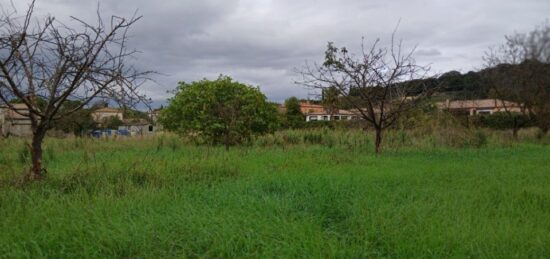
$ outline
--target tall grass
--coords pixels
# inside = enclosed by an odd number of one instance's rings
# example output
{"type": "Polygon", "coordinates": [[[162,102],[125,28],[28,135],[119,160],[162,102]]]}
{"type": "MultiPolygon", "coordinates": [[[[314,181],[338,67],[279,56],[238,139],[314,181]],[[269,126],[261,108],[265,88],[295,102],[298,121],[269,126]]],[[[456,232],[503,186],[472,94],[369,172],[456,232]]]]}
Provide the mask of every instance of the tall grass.
{"type": "MultiPolygon", "coordinates": [[[[396,150],[404,148],[415,148],[425,150],[430,149],[453,148],[471,148],[492,147],[496,148],[513,146],[522,143],[531,143],[550,144],[550,137],[546,136],[541,136],[536,129],[529,129],[520,131],[519,139],[515,140],[512,137],[511,132],[505,131],[497,131],[485,129],[468,129],[464,128],[448,127],[449,128],[431,129],[427,131],[425,129],[415,130],[389,130],[385,132],[383,140],[383,147],[387,150],[396,150]]],[[[254,139],[253,145],[260,147],[288,147],[298,145],[316,145],[328,147],[344,147],[350,149],[374,149],[373,145],[374,139],[373,132],[364,130],[354,129],[331,129],[319,129],[293,130],[278,131],[273,134],[261,136],[254,139]]]]}
{"type": "Polygon", "coordinates": [[[0,165],[0,256],[9,258],[30,257],[295,257],[399,257],[403,258],[430,257],[528,257],[542,258],[550,254],[550,146],[523,131],[521,142],[505,140],[506,132],[435,132],[429,135],[407,130],[387,132],[384,155],[376,156],[371,152],[372,137],[361,131],[331,131],[321,130],[287,131],[255,139],[251,146],[230,148],[190,145],[178,137],[167,135],[157,138],[104,140],[82,139],[47,139],[45,146],[49,174],[45,181],[22,186],[12,184],[10,180],[24,170],[26,165],[20,158],[24,141],[16,139],[1,140],[0,165]],[[449,140],[451,134],[460,135],[449,140]]]}

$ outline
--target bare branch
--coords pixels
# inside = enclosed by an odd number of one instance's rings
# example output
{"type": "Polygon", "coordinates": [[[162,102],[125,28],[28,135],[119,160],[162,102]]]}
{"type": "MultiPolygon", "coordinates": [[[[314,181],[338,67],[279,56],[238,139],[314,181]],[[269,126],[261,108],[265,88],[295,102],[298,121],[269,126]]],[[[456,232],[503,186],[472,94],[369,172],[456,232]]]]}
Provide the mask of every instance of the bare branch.
{"type": "Polygon", "coordinates": [[[325,55],[325,62],[321,65],[315,64],[311,65],[306,62],[305,66],[299,72],[303,79],[296,83],[312,89],[324,90],[335,87],[342,98],[351,106],[355,108],[357,115],[372,125],[377,130],[377,152],[379,147],[379,138],[382,130],[393,125],[403,112],[414,107],[421,99],[433,93],[421,85],[428,76],[429,67],[419,66],[413,58],[416,46],[409,51],[405,51],[401,40],[395,41],[397,26],[391,35],[391,43],[389,47],[379,47],[380,40],[378,38],[368,49],[364,44],[364,37],[362,40],[360,57],[350,54],[345,47],[335,47],[333,43],[329,43],[325,55]]]}
{"type": "Polygon", "coordinates": [[[28,107],[34,136],[33,141],[39,144],[53,121],[83,108],[96,98],[107,98],[126,105],[148,100],[139,92],[139,88],[149,77],[152,71],[139,71],[127,62],[138,52],[128,48],[128,31],[142,17],[135,14],[130,18],[111,16],[108,24],[104,22],[98,5],[96,23],[90,23],[75,17],[71,17],[77,26],[69,26],[60,22],[49,16],[42,20],[36,20],[36,24],[32,22],[35,1],[32,1],[23,17],[17,17],[15,12],[8,12],[3,9],[0,18],[0,100],[11,108],[10,99],[17,98],[28,107]],[[78,101],[80,105],[70,108],[63,108],[68,101],[78,101]]]}

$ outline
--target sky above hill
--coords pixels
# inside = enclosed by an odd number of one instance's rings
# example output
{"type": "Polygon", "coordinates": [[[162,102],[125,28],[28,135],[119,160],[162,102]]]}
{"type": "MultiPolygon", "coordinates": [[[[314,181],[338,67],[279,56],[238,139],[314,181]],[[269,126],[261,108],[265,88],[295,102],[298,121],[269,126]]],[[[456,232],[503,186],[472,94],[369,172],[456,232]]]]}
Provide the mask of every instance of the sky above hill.
{"type": "MultiPolygon", "coordinates": [[[[143,0],[37,0],[35,11],[38,17],[50,14],[62,21],[68,21],[70,16],[75,16],[94,23],[98,2],[102,15],[132,16],[136,12],[143,17],[131,31],[131,45],[141,52],[134,61],[138,67],[163,73],[155,76],[156,83],[150,82],[143,89],[158,105],[171,95],[166,92],[175,88],[179,80],[189,82],[205,78],[214,79],[220,74],[228,75],[241,82],[259,86],[271,101],[281,101],[290,96],[306,97],[312,92],[294,83],[300,76],[295,72],[307,62],[321,62],[328,41],[334,42],[338,46],[347,46],[350,52],[358,52],[363,36],[367,45],[380,37],[382,44],[387,44],[394,29],[399,22],[397,37],[403,39],[405,48],[417,46],[416,56],[417,63],[430,65],[434,74],[454,70],[464,72],[481,68],[483,52],[490,46],[503,42],[504,35],[516,32],[526,32],[550,18],[550,0],[342,0],[338,1],[318,0],[166,0],[159,1],[143,0]]],[[[14,7],[21,13],[25,11],[28,2],[24,0],[0,0],[4,9],[14,7]]]]}

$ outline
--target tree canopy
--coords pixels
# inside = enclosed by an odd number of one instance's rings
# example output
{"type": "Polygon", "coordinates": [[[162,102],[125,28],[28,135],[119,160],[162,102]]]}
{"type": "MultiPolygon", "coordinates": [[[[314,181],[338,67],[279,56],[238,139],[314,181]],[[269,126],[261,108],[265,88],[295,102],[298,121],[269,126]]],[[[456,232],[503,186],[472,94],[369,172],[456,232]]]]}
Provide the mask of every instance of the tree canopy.
{"type": "Polygon", "coordinates": [[[205,79],[190,83],[180,82],[173,98],[169,99],[169,105],[162,111],[159,119],[166,129],[190,136],[195,136],[211,144],[223,144],[227,147],[249,140],[252,135],[265,133],[273,130],[277,119],[276,107],[268,102],[266,97],[258,88],[234,81],[229,76],[221,76],[214,81],[205,79]]]}
{"type": "Polygon", "coordinates": [[[305,120],[304,114],[302,114],[300,107],[300,101],[295,97],[291,97],[285,100],[285,111],[284,116],[283,123],[285,127],[294,128],[299,128],[303,127],[305,120]]]}
{"type": "Polygon", "coordinates": [[[490,49],[484,56],[485,64],[487,68],[484,72],[484,76],[491,91],[491,95],[496,98],[509,100],[521,104],[522,111],[545,133],[550,130],[550,85],[550,23],[544,23],[528,33],[516,33],[512,35],[505,36],[505,42],[498,46],[490,49]]]}

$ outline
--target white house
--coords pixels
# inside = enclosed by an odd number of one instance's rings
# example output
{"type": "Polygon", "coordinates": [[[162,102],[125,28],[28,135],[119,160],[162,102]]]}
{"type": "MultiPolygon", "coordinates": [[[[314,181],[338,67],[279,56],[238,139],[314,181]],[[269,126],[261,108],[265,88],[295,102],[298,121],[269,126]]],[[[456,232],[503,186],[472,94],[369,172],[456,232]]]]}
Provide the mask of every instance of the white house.
{"type": "Polygon", "coordinates": [[[339,110],[336,112],[332,113],[332,114],[325,111],[319,112],[314,112],[305,114],[306,120],[307,121],[330,121],[349,120],[353,120],[359,118],[359,116],[355,113],[351,111],[347,110],[339,110]]]}

